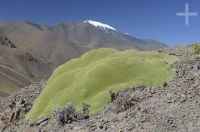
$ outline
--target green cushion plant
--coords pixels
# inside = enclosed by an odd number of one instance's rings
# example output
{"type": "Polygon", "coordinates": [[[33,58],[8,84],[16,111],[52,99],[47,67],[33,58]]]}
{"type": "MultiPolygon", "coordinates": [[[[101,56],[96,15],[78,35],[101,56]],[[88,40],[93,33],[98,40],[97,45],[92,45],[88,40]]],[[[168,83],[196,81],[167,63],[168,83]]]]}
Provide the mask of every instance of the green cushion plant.
{"type": "Polygon", "coordinates": [[[169,56],[168,54],[160,53],[153,51],[149,52],[139,51],[132,50],[120,51],[114,49],[104,48],[94,50],[84,54],[82,57],[72,60],[60,66],[55,70],[50,78],[46,87],[35,101],[31,110],[28,114],[27,118],[33,121],[45,116],[50,117],[52,116],[52,112],[56,106],[63,106],[69,102],[74,103],[77,109],[81,109],[82,102],[87,102],[90,106],[90,112],[94,113],[102,111],[106,103],[110,101],[109,91],[116,92],[123,88],[131,87],[142,84],[149,86],[157,86],[161,85],[165,82],[170,81],[174,76],[174,70],[170,68],[170,64],[174,63],[178,59],[174,56],[169,56]]]}

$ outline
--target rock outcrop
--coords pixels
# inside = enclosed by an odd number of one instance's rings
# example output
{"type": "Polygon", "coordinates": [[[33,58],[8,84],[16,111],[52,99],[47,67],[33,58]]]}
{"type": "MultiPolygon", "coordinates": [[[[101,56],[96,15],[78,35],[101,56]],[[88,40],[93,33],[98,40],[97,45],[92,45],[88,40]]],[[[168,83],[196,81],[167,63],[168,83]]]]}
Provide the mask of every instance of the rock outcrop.
{"type": "Polygon", "coordinates": [[[15,44],[10,40],[6,37],[0,36],[0,45],[5,46],[12,48],[17,48],[15,44]]]}

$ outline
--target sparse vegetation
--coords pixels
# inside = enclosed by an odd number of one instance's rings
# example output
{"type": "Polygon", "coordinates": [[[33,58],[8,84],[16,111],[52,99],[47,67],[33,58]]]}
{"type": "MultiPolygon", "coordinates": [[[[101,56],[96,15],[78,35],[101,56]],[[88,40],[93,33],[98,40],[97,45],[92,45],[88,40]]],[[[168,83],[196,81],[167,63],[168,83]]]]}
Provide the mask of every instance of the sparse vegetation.
{"type": "MultiPolygon", "coordinates": [[[[71,122],[76,121],[88,118],[88,116],[86,116],[84,112],[77,111],[75,109],[74,105],[72,103],[68,103],[68,104],[62,107],[59,107],[55,108],[54,112],[53,110],[53,115],[56,120],[57,120],[60,125],[64,125],[66,123],[73,123],[71,122]]],[[[84,110],[86,110],[85,112],[87,111],[86,108],[87,110],[88,104],[87,106],[84,102],[84,110]]]]}
{"type": "Polygon", "coordinates": [[[116,96],[117,100],[116,99],[112,100],[113,103],[111,104],[113,104],[111,108],[112,111],[117,114],[118,113],[123,111],[129,108],[134,105],[134,103],[136,99],[135,100],[133,96],[132,96],[130,91],[132,90],[130,89],[129,89],[122,91],[118,92],[115,96],[116,96]]]}
{"type": "Polygon", "coordinates": [[[57,106],[63,106],[70,102],[74,104],[73,111],[76,109],[81,110],[83,100],[84,101],[90,104],[90,113],[95,113],[100,111],[104,109],[105,104],[111,100],[109,93],[109,91],[116,93],[122,88],[130,87],[142,84],[149,86],[159,86],[166,82],[170,81],[174,75],[174,71],[169,68],[172,63],[178,59],[174,56],[170,56],[167,54],[155,52],[146,52],[131,50],[123,51],[123,52],[112,49],[103,48],[91,51],[85,54],[80,58],[72,60],[62,65],[55,70],[53,74],[50,78],[46,87],[35,101],[31,110],[27,116],[28,119],[34,121],[42,117],[52,117],[52,110],[57,106]]]}

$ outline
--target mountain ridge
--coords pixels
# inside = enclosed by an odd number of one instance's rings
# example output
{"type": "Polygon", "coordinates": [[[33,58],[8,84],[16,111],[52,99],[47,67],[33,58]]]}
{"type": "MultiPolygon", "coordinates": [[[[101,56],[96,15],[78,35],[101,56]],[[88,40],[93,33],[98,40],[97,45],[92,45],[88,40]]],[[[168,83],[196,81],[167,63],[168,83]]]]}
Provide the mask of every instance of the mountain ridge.
{"type": "Polygon", "coordinates": [[[37,24],[27,20],[22,20],[14,22],[0,22],[0,64],[4,67],[0,67],[0,81],[2,84],[0,88],[0,92],[4,92],[10,94],[10,92],[14,91],[21,87],[29,85],[35,81],[46,79],[50,76],[52,70],[64,63],[74,58],[78,58],[83,54],[88,51],[100,48],[112,48],[120,50],[132,49],[139,50],[152,50],[164,47],[166,46],[158,41],[141,39],[126,34],[116,30],[112,27],[106,24],[94,21],[72,22],[66,22],[52,26],[43,25],[37,24]]]}
{"type": "Polygon", "coordinates": [[[11,22],[0,22],[0,31],[14,41],[17,47],[18,47],[24,51],[32,54],[33,55],[38,57],[45,62],[51,64],[51,67],[54,68],[61,64],[62,64],[71,59],[79,57],[84,53],[90,50],[107,47],[108,48],[114,48],[120,50],[132,49],[141,50],[152,50],[161,48],[167,46],[162,43],[155,41],[151,41],[137,38],[118,31],[113,30],[105,28],[99,28],[92,25],[88,23],[82,22],[66,22],[59,24],[51,26],[43,25],[36,24],[30,21],[24,20],[23,21],[11,22]]]}

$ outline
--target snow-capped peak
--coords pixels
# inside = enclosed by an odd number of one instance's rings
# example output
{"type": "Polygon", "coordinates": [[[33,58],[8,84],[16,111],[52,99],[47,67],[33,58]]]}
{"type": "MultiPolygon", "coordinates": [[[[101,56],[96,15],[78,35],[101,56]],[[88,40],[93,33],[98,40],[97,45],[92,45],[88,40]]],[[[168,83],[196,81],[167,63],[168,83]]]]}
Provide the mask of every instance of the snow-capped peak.
{"type": "Polygon", "coordinates": [[[110,29],[116,31],[116,29],[111,26],[100,22],[89,20],[85,21],[84,22],[84,23],[88,23],[96,27],[98,27],[107,31],[106,29],[110,29]]]}

